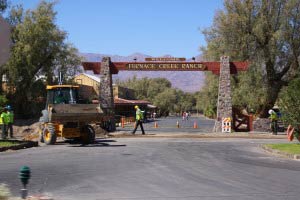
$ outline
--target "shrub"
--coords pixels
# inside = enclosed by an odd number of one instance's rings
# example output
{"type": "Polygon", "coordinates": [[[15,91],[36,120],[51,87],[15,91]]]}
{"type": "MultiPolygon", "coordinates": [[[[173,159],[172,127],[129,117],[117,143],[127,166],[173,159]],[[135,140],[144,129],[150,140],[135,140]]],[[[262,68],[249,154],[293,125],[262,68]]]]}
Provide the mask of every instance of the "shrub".
{"type": "Polygon", "coordinates": [[[9,188],[4,184],[0,184],[0,200],[8,200],[11,194],[9,188]]]}
{"type": "Polygon", "coordinates": [[[300,129],[300,89],[299,91],[300,85],[300,78],[297,78],[290,82],[288,86],[284,88],[283,89],[279,96],[279,100],[278,101],[282,111],[282,118],[285,123],[291,125],[295,128],[295,132],[298,136],[300,129]]]}

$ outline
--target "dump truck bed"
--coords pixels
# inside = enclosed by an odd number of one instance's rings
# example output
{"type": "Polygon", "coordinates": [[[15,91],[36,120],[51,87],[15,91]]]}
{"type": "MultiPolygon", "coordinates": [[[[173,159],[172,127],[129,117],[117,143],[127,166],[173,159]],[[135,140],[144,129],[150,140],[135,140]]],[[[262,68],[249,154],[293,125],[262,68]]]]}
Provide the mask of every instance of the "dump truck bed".
{"type": "Polygon", "coordinates": [[[100,107],[99,104],[53,104],[48,106],[52,106],[52,110],[50,118],[51,118],[51,122],[58,122],[62,123],[69,122],[78,122],[91,123],[95,123],[99,122],[103,120],[108,117],[105,117],[103,111],[100,107]]]}

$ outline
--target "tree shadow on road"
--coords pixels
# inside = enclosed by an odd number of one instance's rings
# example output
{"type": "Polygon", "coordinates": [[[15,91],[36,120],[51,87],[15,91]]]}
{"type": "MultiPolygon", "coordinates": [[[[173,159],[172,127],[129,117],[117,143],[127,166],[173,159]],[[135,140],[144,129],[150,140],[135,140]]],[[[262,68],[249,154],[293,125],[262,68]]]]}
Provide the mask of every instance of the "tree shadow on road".
{"type": "Polygon", "coordinates": [[[124,147],[128,145],[120,144],[121,145],[117,144],[109,144],[111,143],[116,142],[118,141],[114,140],[98,139],[96,139],[94,143],[90,144],[83,144],[79,142],[74,141],[69,144],[73,144],[67,147],[124,147]]]}

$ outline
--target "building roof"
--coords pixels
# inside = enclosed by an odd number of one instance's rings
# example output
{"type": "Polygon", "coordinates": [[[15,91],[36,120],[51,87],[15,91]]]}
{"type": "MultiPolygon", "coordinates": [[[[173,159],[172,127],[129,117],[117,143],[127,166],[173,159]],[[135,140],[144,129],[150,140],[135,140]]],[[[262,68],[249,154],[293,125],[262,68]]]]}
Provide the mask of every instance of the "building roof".
{"type": "Polygon", "coordinates": [[[86,73],[82,73],[78,75],[83,75],[88,77],[94,80],[94,81],[98,81],[96,82],[100,83],[100,79],[99,75],[95,76],[97,75],[94,75],[86,73]]]}
{"type": "Polygon", "coordinates": [[[153,109],[157,108],[157,106],[150,104],[148,104],[147,107],[153,109]]]}
{"type": "Polygon", "coordinates": [[[114,103],[117,105],[146,105],[150,104],[150,102],[145,100],[130,100],[119,98],[114,98],[114,103]]]}
{"type": "MultiPolygon", "coordinates": [[[[130,100],[119,98],[114,98],[114,104],[117,105],[151,105],[149,101],[141,100],[130,100]]],[[[96,102],[94,103],[99,103],[99,101],[97,100],[93,100],[96,102]]]]}

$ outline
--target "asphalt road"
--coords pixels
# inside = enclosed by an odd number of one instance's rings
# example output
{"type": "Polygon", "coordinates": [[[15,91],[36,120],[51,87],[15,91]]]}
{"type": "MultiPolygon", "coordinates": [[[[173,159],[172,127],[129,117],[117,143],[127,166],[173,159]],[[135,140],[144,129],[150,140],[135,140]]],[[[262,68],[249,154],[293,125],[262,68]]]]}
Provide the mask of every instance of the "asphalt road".
{"type": "MultiPolygon", "coordinates": [[[[146,133],[155,134],[160,132],[169,133],[174,133],[178,132],[185,133],[211,133],[214,127],[215,121],[216,120],[208,119],[202,116],[196,117],[191,117],[190,116],[188,120],[182,120],[182,118],[181,117],[177,117],[173,116],[175,117],[166,117],[158,118],[155,120],[150,120],[146,123],[143,124],[146,133]],[[155,128],[154,123],[157,123],[158,128],[155,128]],[[198,128],[194,128],[194,124],[196,124],[198,128]],[[177,121],[179,125],[179,128],[177,128],[177,121]]],[[[128,124],[130,125],[126,125],[123,129],[122,127],[117,127],[118,132],[119,131],[124,131],[131,132],[133,129],[133,124],[128,124]]],[[[137,132],[137,134],[141,133],[140,127],[138,127],[137,132]]]]}
{"type": "Polygon", "coordinates": [[[178,200],[182,199],[193,200],[276,200],[300,200],[299,188],[300,182],[300,162],[276,157],[264,152],[258,146],[263,143],[285,142],[285,140],[218,139],[182,139],[160,138],[119,138],[117,139],[98,139],[96,144],[85,146],[74,144],[59,143],[52,146],[45,146],[11,152],[0,152],[0,181],[9,185],[15,195],[20,194],[18,190],[21,186],[18,176],[18,170],[23,165],[28,165],[32,171],[29,187],[29,194],[46,194],[52,196],[56,200],[97,200],[131,200],[135,199],[144,200],[178,200]]]}

